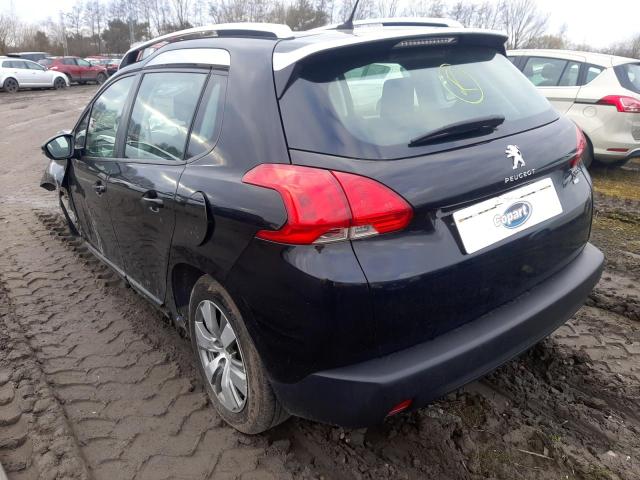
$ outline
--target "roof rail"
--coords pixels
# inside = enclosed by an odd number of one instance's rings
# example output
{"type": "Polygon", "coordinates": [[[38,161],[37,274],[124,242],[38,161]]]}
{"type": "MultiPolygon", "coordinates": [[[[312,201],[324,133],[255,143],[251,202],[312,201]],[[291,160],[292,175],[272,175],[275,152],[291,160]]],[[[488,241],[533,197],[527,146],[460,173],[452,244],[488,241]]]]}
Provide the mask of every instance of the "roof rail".
{"type": "Polygon", "coordinates": [[[139,61],[147,57],[156,50],[169,43],[185,40],[223,36],[250,37],[261,37],[277,39],[293,38],[293,33],[288,25],[267,23],[253,23],[247,22],[242,23],[212,24],[178,31],[154,38],[154,39],[136,44],[125,54],[120,65],[121,68],[139,61]]]}
{"type": "MultiPolygon", "coordinates": [[[[449,27],[460,28],[464,26],[456,20],[446,18],[426,17],[397,17],[395,18],[374,18],[354,21],[354,28],[382,26],[383,27],[449,27]]],[[[341,24],[332,24],[308,30],[307,32],[317,32],[329,30],[336,30],[341,24]]]]}

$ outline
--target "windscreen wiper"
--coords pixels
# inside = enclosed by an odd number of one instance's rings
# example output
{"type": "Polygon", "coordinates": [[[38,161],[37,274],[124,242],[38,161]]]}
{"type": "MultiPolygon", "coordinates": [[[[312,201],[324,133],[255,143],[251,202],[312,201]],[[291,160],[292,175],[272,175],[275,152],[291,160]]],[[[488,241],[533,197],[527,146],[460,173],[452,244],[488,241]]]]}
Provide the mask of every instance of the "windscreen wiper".
{"type": "Polygon", "coordinates": [[[450,124],[427,133],[411,140],[408,145],[410,147],[432,143],[443,140],[450,137],[461,137],[471,133],[482,133],[484,130],[487,133],[494,130],[505,121],[505,116],[494,115],[475,118],[465,121],[450,124]]]}

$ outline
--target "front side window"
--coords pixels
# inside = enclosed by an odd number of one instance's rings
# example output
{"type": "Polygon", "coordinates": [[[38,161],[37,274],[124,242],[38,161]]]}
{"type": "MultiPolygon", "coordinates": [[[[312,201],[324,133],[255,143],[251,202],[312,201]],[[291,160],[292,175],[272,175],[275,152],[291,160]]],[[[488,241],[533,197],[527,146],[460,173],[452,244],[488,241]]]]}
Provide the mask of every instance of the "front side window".
{"type": "Polygon", "coordinates": [[[33,70],[41,71],[45,70],[42,66],[34,62],[25,62],[28,68],[28,69],[33,70]]]}
{"type": "Polygon", "coordinates": [[[66,65],[76,65],[76,63],[74,59],[72,58],[64,58],[62,61],[63,64],[66,65]]]}
{"type": "Polygon", "coordinates": [[[84,67],[90,67],[91,65],[88,61],[81,59],[76,59],[77,65],[84,67]]]}
{"type": "MultiPolygon", "coordinates": [[[[416,147],[410,146],[411,140],[449,125],[489,116],[504,116],[504,123],[481,141],[497,136],[511,134],[553,121],[558,117],[548,102],[505,56],[488,47],[455,46],[446,48],[419,47],[399,49],[392,47],[386,48],[375,47],[366,52],[355,49],[315,59],[311,57],[300,64],[296,76],[284,93],[280,104],[288,141],[292,148],[355,158],[380,159],[413,156],[452,147],[442,144],[416,147]]],[[[457,146],[469,145],[478,139],[460,139],[457,146]]]]}
{"type": "Polygon", "coordinates": [[[207,76],[203,73],[171,72],[147,73],[143,79],[137,95],[128,128],[126,140],[125,153],[126,158],[181,161],[184,157],[187,139],[198,101],[207,76]]]}
{"type": "Polygon", "coordinates": [[[102,93],[94,103],[91,113],[86,140],[85,154],[88,156],[102,158],[114,158],[116,154],[116,135],[122,118],[124,107],[126,103],[129,92],[133,84],[134,77],[127,77],[119,80],[102,93]]]}
{"type": "Polygon", "coordinates": [[[526,77],[536,86],[540,87],[557,86],[561,76],[567,64],[566,60],[547,58],[531,57],[528,60],[523,71],[526,77]]]}

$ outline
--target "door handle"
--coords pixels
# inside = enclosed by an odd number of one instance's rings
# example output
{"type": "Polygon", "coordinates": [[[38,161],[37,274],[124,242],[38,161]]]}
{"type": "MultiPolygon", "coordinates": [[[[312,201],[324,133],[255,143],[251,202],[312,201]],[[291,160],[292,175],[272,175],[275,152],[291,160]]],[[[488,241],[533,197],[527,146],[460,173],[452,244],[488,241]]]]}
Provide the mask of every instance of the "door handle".
{"type": "Polygon", "coordinates": [[[164,203],[162,199],[156,198],[142,197],[142,201],[149,204],[154,205],[157,207],[163,207],[163,203],[164,203]]]}
{"type": "Polygon", "coordinates": [[[141,201],[149,206],[149,208],[152,212],[157,213],[161,207],[162,209],[164,205],[163,199],[157,197],[157,193],[155,191],[151,191],[146,193],[141,197],[141,201]]]}
{"type": "Polygon", "coordinates": [[[95,191],[97,195],[102,195],[106,190],[106,186],[101,182],[97,182],[93,184],[94,191],[95,191]]]}

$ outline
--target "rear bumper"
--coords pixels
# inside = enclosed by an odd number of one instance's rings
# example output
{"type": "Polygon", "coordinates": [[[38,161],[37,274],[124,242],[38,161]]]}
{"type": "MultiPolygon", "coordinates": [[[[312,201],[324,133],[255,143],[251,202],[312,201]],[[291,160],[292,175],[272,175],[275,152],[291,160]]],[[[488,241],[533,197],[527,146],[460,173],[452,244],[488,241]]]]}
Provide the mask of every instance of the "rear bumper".
{"type": "Polygon", "coordinates": [[[317,372],[296,383],[273,383],[274,390],[282,403],[290,413],[309,419],[352,427],[368,426],[382,421],[390,410],[401,401],[413,399],[412,408],[417,408],[493,370],[547,336],[560,326],[578,310],[600,278],[604,260],[603,253],[588,243],[581,253],[565,268],[541,284],[507,304],[469,323],[435,339],[383,357],[343,367],[317,372]]]}

